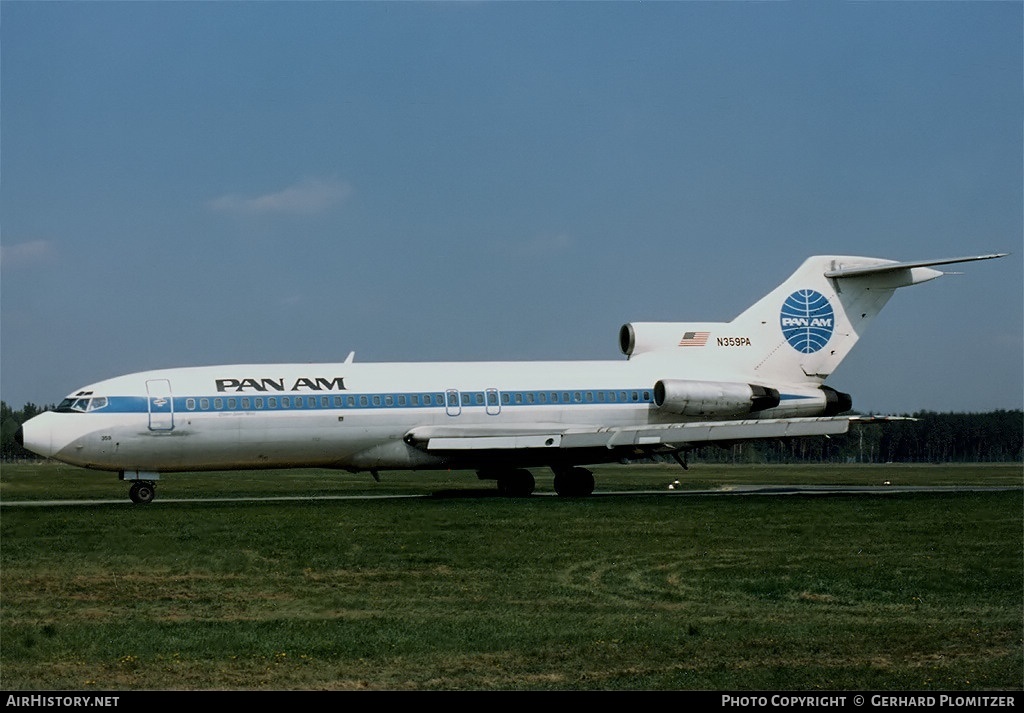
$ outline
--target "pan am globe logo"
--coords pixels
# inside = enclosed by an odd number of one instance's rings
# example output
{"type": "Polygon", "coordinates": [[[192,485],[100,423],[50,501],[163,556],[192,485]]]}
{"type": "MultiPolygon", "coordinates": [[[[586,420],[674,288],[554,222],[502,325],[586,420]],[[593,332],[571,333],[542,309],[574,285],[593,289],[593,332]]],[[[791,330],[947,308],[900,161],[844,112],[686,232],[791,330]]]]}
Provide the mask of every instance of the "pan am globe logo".
{"type": "Polygon", "coordinates": [[[831,338],[834,328],[834,313],[831,305],[825,296],[815,290],[806,289],[793,292],[785,301],[781,309],[780,322],[783,334],[790,345],[799,352],[806,354],[817,352],[825,346],[831,338]]]}

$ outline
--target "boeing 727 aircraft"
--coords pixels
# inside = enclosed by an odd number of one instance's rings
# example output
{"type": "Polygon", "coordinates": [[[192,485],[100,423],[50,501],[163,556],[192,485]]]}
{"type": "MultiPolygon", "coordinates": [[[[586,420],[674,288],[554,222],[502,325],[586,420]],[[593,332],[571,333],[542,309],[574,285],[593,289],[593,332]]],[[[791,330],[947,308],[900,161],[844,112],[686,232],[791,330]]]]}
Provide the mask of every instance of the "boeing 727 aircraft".
{"type": "Polygon", "coordinates": [[[706,444],[845,433],[854,419],[851,397],[823,384],[897,289],[943,276],[934,266],[1004,257],[1005,253],[907,263],[867,257],[817,256],[809,258],[785,282],[730,322],[626,323],[618,339],[625,359],[613,361],[418,363],[356,363],[352,357],[334,364],[257,364],[197,367],[141,372],[101,381],[71,393],[56,410],[38,415],[18,429],[18,443],[40,455],[82,467],[112,471],[131,483],[132,502],[150,503],[160,474],[173,472],[312,467],[365,471],[472,468],[507,495],[530,495],[536,484],[529,468],[550,467],[559,495],[588,495],[594,490],[594,475],[582,466],[662,454],[672,455],[683,465],[686,451],[706,444]]]}

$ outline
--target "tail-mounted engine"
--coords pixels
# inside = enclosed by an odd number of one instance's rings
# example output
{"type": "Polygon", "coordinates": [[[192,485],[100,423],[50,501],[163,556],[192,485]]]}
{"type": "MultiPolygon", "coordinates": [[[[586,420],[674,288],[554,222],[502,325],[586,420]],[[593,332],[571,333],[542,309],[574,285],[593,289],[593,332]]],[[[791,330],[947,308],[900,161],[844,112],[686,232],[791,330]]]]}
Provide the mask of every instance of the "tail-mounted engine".
{"type": "Polygon", "coordinates": [[[724,417],[741,416],[777,407],[780,403],[780,392],[773,388],[743,383],[677,380],[659,380],[654,386],[654,402],[659,409],[668,413],[687,416],[724,417]]]}
{"type": "Polygon", "coordinates": [[[844,393],[827,386],[821,386],[820,389],[824,394],[825,400],[825,407],[822,415],[827,416],[834,416],[848,411],[852,409],[852,398],[850,394],[844,393]]]}
{"type": "Polygon", "coordinates": [[[694,323],[658,322],[634,322],[622,325],[619,331],[619,342],[620,350],[628,357],[633,357],[648,352],[665,350],[680,346],[680,342],[687,334],[688,330],[694,330],[694,323]]]}

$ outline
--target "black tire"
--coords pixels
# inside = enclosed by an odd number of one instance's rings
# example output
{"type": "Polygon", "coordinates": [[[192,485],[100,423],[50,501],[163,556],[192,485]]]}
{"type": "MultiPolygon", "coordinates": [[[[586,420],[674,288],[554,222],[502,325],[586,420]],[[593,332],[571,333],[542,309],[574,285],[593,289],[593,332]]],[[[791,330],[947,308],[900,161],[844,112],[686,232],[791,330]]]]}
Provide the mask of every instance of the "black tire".
{"type": "Polygon", "coordinates": [[[562,471],[556,472],[554,480],[554,487],[559,496],[568,497],[588,496],[592,494],[595,484],[593,473],[585,468],[575,467],[562,471]]]}
{"type": "Polygon", "coordinates": [[[516,469],[503,476],[498,478],[498,490],[501,495],[507,497],[526,497],[531,495],[535,489],[535,478],[529,470],[521,469],[516,469]]]}
{"type": "Polygon", "coordinates": [[[152,483],[141,481],[137,481],[130,486],[129,496],[133,503],[138,504],[147,504],[151,503],[155,496],[155,487],[152,483]]]}

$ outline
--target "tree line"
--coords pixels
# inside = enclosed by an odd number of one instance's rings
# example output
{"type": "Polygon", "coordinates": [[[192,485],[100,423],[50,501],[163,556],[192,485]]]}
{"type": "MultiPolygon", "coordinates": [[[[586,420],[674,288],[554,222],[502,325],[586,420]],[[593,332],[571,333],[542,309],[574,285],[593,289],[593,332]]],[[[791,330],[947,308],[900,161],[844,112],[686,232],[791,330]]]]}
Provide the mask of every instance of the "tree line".
{"type": "Polygon", "coordinates": [[[784,463],[941,463],[998,462],[1022,462],[1024,458],[1024,410],[998,410],[984,413],[940,413],[928,411],[917,412],[903,420],[852,425],[847,433],[828,437],[751,441],[725,448],[702,448],[695,458],[705,462],[784,463]]]}
{"type": "MultiPolygon", "coordinates": [[[[1024,458],[1024,410],[999,410],[985,413],[941,413],[921,411],[904,420],[850,426],[849,433],[833,436],[744,442],[733,446],[701,448],[692,459],[705,462],[784,463],[854,463],[917,462],[944,463],[971,462],[1021,462],[1024,458]]],[[[21,447],[15,442],[15,433],[19,425],[35,415],[54,408],[29,403],[17,412],[0,400],[0,459],[7,462],[38,459],[35,455],[21,447]]]]}

